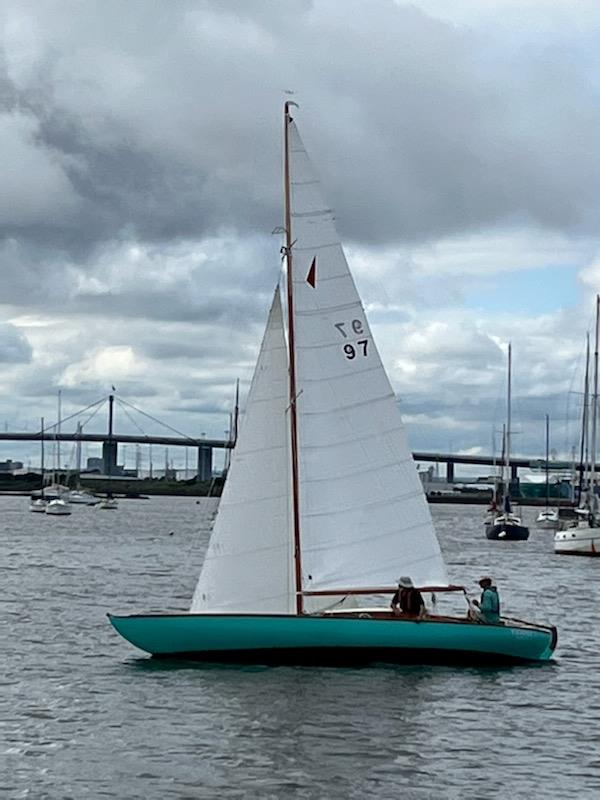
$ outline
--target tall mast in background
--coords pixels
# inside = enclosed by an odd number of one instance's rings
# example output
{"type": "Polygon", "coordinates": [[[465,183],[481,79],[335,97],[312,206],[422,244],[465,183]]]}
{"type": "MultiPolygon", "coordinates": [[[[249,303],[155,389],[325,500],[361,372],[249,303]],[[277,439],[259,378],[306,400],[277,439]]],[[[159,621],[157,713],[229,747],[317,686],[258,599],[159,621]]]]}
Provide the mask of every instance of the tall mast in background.
{"type": "Polygon", "coordinates": [[[596,466],[597,444],[597,426],[598,404],[598,361],[599,339],[600,309],[600,295],[596,295],[595,341],[594,358],[593,390],[591,411],[592,417],[591,461],[591,474],[590,483],[591,491],[592,513],[596,508],[596,495],[595,491],[596,483],[596,466]]]}
{"type": "Polygon", "coordinates": [[[586,354],[582,419],[580,453],[579,492],[579,507],[583,502],[583,492],[586,480],[586,474],[588,467],[588,407],[589,385],[589,362],[590,350],[589,331],[586,335],[586,354]]]}
{"type": "MultiPolygon", "coordinates": [[[[510,470],[510,456],[511,434],[511,391],[512,369],[512,346],[509,342],[508,349],[508,369],[507,392],[507,420],[505,440],[505,458],[506,478],[505,499],[508,498],[510,503],[510,483],[511,479],[510,470]]],[[[509,510],[508,507],[504,510],[509,510]]]]}

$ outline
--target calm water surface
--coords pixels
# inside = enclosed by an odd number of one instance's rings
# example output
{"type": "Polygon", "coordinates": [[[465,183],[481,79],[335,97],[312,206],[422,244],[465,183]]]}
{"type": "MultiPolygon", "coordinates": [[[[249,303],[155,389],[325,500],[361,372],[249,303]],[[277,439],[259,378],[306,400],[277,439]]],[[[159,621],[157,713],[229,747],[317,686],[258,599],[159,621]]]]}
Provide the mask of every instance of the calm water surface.
{"type": "Polygon", "coordinates": [[[208,538],[206,501],[166,497],[122,502],[117,513],[78,506],[70,518],[49,518],[27,512],[27,498],[1,497],[0,565],[2,584],[0,699],[0,798],[145,798],[400,798],[407,800],[438,798],[600,798],[600,561],[554,556],[551,533],[534,531],[528,543],[488,542],[482,532],[482,507],[433,506],[434,517],[452,579],[462,583],[490,571],[498,582],[506,613],[557,623],[560,635],[556,661],[553,665],[496,669],[389,667],[355,669],[219,667],[155,662],[139,654],[113,631],[105,618],[106,611],[175,610],[188,607],[208,538]]]}

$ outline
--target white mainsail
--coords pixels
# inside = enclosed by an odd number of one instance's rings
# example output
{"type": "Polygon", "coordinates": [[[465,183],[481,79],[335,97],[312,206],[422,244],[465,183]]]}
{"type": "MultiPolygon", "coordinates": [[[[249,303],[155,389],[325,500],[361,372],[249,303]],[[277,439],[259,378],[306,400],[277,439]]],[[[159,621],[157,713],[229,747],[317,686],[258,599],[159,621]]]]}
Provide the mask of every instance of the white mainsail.
{"type": "MultiPolygon", "coordinates": [[[[311,591],[392,586],[400,575],[409,575],[417,585],[447,585],[447,574],[424,493],[408,444],[395,396],[375,345],[334,224],[332,211],[327,206],[294,122],[290,123],[290,164],[297,383],[300,503],[303,588],[311,591]]],[[[332,598],[321,598],[323,607],[332,598]]]]}
{"type": "Polygon", "coordinates": [[[205,559],[191,605],[191,612],[248,613],[293,613],[295,609],[295,592],[290,514],[290,470],[288,405],[288,367],[280,295],[276,289],[247,401],[246,410],[232,457],[217,516],[205,559]]]}

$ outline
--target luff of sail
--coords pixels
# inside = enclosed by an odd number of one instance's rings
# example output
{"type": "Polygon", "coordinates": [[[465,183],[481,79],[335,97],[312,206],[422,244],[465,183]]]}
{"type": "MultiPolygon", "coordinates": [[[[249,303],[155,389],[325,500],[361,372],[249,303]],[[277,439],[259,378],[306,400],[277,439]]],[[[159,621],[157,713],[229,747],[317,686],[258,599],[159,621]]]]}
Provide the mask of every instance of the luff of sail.
{"type": "Polygon", "coordinates": [[[335,228],[332,212],[327,205],[294,121],[290,122],[291,215],[294,263],[293,277],[297,367],[297,395],[300,475],[300,503],[303,587],[306,592],[393,585],[399,575],[410,575],[418,585],[447,585],[446,571],[424,493],[408,445],[396,399],[371,334],[370,328],[335,228]]]}
{"type": "Polygon", "coordinates": [[[295,606],[295,588],[292,568],[293,558],[290,520],[289,433],[286,409],[288,405],[287,378],[287,357],[280,297],[278,288],[275,293],[247,401],[246,410],[240,429],[207,552],[191,605],[191,612],[256,613],[293,613],[295,606]]]}

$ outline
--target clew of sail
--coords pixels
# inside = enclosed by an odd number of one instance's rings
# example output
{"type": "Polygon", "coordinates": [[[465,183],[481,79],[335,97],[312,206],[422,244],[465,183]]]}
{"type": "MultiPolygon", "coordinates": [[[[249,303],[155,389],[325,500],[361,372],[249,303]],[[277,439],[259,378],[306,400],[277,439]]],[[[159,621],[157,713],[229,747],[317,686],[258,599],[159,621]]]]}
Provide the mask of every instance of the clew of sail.
{"type": "MultiPolygon", "coordinates": [[[[368,322],[336,231],[332,211],[326,206],[321,189],[293,120],[290,124],[290,161],[297,384],[303,589],[307,591],[328,591],[340,589],[394,586],[399,575],[409,575],[417,585],[447,585],[447,574],[423,490],[408,444],[394,394],[373,339],[368,322]]],[[[321,608],[332,600],[322,597],[321,608]]]]}
{"type": "Polygon", "coordinates": [[[191,612],[248,613],[293,613],[295,606],[292,541],[290,521],[290,473],[287,371],[288,367],[279,287],[275,293],[247,401],[246,410],[235,447],[207,552],[191,605],[191,612]]]}

